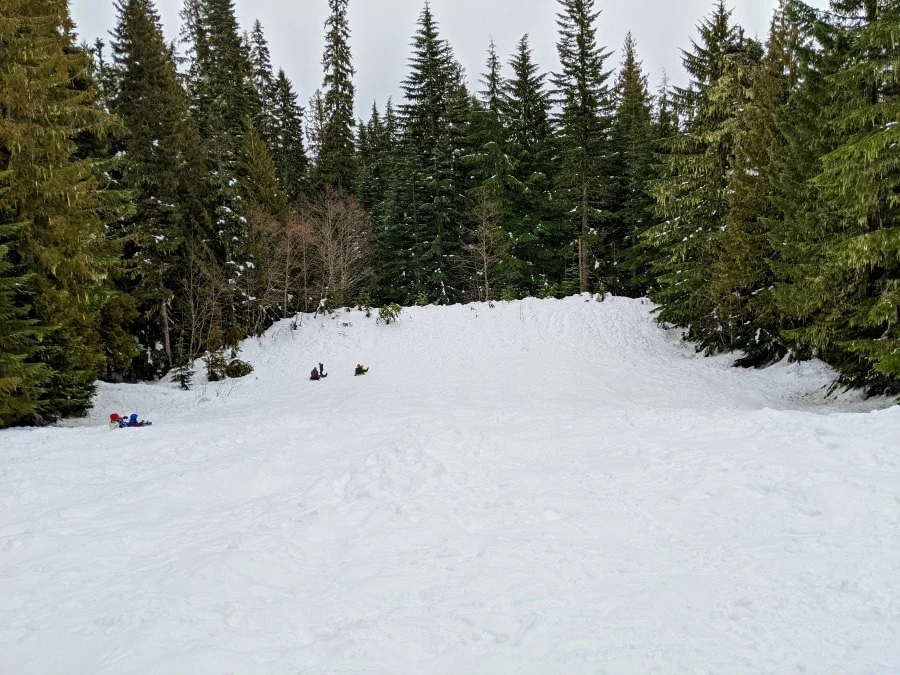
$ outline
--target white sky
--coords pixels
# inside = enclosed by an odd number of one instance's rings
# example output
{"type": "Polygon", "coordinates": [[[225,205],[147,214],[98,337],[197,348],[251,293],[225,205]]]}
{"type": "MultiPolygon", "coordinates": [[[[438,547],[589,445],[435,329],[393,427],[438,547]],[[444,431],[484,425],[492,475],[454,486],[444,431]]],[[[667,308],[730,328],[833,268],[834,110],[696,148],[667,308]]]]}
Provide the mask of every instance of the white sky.
{"type": "MultiPolygon", "coordinates": [[[[557,0],[431,0],[432,11],[439,23],[441,35],[449,41],[469,74],[470,88],[474,88],[485,63],[485,51],[492,36],[504,63],[523,34],[530,33],[535,59],[544,72],[557,68],[555,16],[559,6],[557,0]]],[[[596,7],[603,11],[597,23],[600,43],[616,51],[607,64],[618,67],[620,48],[629,29],[637,40],[639,55],[655,89],[665,69],[674,83],[684,84],[679,49],[689,47],[697,22],[712,9],[714,0],[598,0],[596,7]]],[[[399,98],[399,84],[406,75],[409,46],[424,0],[351,0],[349,14],[357,91],[357,114],[367,116],[373,99],[382,107],[388,96],[399,98]]],[[[234,0],[241,27],[248,29],[256,18],[262,22],[270,45],[275,68],[284,67],[304,105],[314,90],[322,84],[321,60],[327,0],[234,0]]],[[[90,41],[112,29],[115,13],[111,0],[71,0],[71,8],[81,36],[90,41]]],[[[731,0],[735,18],[750,34],[765,38],[776,0],[731,0]]],[[[168,39],[177,36],[182,0],[156,0],[168,39]]],[[[812,4],[825,7],[827,0],[812,0],[812,4]]]]}

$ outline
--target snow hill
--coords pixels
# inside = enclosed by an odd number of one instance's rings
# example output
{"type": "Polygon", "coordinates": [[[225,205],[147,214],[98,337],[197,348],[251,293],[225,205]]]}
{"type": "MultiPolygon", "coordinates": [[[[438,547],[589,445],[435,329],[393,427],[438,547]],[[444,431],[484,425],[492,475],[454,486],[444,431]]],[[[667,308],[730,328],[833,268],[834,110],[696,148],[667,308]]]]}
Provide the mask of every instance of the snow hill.
{"type": "Polygon", "coordinates": [[[405,309],[398,324],[381,325],[357,311],[275,325],[263,339],[247,341],[241,355],[257,367],[250,377],[181,391],[171,384],[101,386],[91,418],[63,427],[0,431],[0,673],[316,673],[367,674],[728,672],[733,673],[900,673],[900,407],[850,396],[824,397],[832,373],[820,363],[783,364],[761,371],[730,368],[731,357],[706,359],[653,321],[650,302],[613,298],[600,302],[584,298],[405,309]],[[145,429],[108,430],[105,419],[112,412],[137,412],[155,424],[145,429]],[[330,377],[310,383],[308,371],[321,360],[330,377]],[[372,367],[367,376],[352,377],[359,361],[372,367]]]}

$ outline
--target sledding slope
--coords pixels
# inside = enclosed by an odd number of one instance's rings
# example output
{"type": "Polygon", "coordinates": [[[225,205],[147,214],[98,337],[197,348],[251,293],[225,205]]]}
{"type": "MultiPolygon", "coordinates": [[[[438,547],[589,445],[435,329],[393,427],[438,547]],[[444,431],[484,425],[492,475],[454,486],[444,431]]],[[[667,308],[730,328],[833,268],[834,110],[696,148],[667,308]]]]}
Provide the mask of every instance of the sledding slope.
{"type": "Polygon", "coordinates": [[[900,410],[881,401],[823,398],[831,373],[821,364],[782,364],[760,372],[732,369],[729,358],[701,359],[674,333],[655,326],[647,301],[574,299],[405,309],[399,322],[385,327],[357,311],[275,325],[263,339],[247,341],[241,355],[257,367],[249,378],[180,391],[169,384],[101,387],[93,416],[67,428],[0,431],[0,673],[102,673],[342,673],[895,672],[900,666],[900,496],[900,410]],[[136,412],[155,422],[149,429],[108,431],[104,420],[111,411],[136,412]],[[308,371],[321,360],[330,376],[322,382],[308,382],[308,371]],[[363,378],[351,375],[360,360],[372,368],[363,378]]]}

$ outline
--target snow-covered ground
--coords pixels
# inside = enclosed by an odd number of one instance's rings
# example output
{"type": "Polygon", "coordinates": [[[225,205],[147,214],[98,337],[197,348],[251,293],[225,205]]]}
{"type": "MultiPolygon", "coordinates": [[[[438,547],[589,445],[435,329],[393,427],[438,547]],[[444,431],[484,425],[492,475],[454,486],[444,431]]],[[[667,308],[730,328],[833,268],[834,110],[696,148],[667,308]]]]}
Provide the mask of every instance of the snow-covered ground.
{"type": "Polygon", "coordinates": [[[0,666],[1,673],[417,673],[900,673],[900,407],[850,396],[824,398],[832,374],[821,363],[782,364],[763,371],[731,369],[729,357],[702,359],[675,333],[655,326],[648,301],[574,299],[405,309],[399,323],[385,326],[357,311],[316,319],[306,316],[296,332],[283,322],[241,352],[257,369],[249,378],[179,390],[170,384],[101,386],[93,416],[66,427],[0,432],[0,666]],[[138,412],[155,423],[150,428],[109,431],[104,420],[112,412],[138,412]],[[320,360],[330,373],[326,381],[310,382],[307,373],[320,360]],[[372,367],[364,377],[352,376],[358,360],[372,367]]]}

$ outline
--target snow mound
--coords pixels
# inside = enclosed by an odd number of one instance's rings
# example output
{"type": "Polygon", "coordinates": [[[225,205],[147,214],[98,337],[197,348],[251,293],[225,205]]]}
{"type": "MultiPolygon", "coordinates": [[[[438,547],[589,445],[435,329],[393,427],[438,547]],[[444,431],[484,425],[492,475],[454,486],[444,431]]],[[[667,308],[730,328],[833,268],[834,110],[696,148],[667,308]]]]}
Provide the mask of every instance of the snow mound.
{"type": "Polygon", "coordinates": [[[821,363],[781,364],[761,371],[731,368],[732,357],[702,358],[674,332],[660,329],[646,300],[576,298],[404,309],[398,323],[381,326],[358,310],[276,324],[263,338],[246,341],[239,356],[256,366],[250,377],[180,389],[170,383],[101,386],[90,417],[57,428],[0,431],[0,672],[586,673],[591,672],[892,672],[900,662],[900,497],[900,408],[854,395],[824,396],[834,374],[821,363]],[[110,412],[139,412],[153,427],[109,432],[104,420],[110,412]],[[310,383],[308,373],[321,360],[329,378],[310,383]],[[358,361],[371,366],[365,377],[352,376],[358,361]]]}

